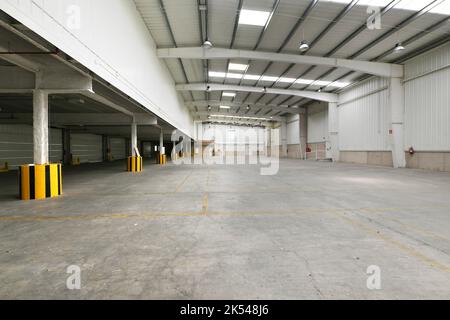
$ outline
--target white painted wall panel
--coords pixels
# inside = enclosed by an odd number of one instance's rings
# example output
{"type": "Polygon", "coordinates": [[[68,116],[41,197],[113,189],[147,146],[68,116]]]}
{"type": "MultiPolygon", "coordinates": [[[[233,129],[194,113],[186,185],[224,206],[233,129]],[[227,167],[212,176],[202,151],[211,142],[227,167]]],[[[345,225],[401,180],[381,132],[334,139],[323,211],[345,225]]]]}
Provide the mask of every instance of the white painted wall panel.
{"type": "Polygon", "coordinates": [[[215,143],[220,144],[256,144],[265,145],[265,128],[254,127],[256,128],[242,126],[224,125],[216,124],[203,124],[203,136],[202,140],[215,140],[215,143]]]}
{"type": "Polygon", "coordinates": [[[308,143],[319,143],[327,141],[329,136],[328,123],[328,110],[326,104],[316,104],[311,106],[308,110],[307,127],[308,143]]]}
{"type": "Polygon", "coordinates": [[[74,159],[79,158],[81,163],[85,163],[100,162],[103,160],[102,141],[102,135],[86,134],[70,134],[71,142],[71,152],[74,159]]]}
{"type": "Polygon", "coordinates": [[[341,151],[387,151],[391,150],[389,137],[390,121],[389,91],[387,87],[388,84],[386,79],[374,78],[363,83],[340,94],[340,101],[338,110],[339,114],[339,142],[341,151]]]}
{"type": "Polygon", "coordinates": [[[146,26],[133,1],[115,0],[76,0],[40,1],[2,0],[0,4],[0,9],[4,11],[48,41],[81,63],[92,71],[136,100],[151,111],[188,135],[192,137],[193,129],[193,120],[180,95],[176,92],[173,79],[163,61],[157,58],[155,44],[146,26]],[[72,28],[68,23],[74,15],[73,11],[67,10],[74,6],[80,9],[80,27],[72,28]]]}
{"type": "Polygon", "coordinates": [[[110,141],[111,154],[113,158],[113,160],[118,160],[127,158],[126,157],[125,149],[126,150],[125,144],[126,142],[124,138],[111,138],[110,141]]]}
{"type": "Polygon", "coordinates": [[[405,63],[405,78],[406,80],[432,72],[436,71],[441,68],[450,66],[450,43],[442,46],[421,55],[410,60],[405,63]]]}
{"type": "Polygon", "coordinates": [[[416,151],[450,151],[450,70],[449,66],[450,60],[450,45],[445,45],[413,59],[406,63],[405,102],[405,127],[406,135],[405,144],[405,150],[412,146],[416,151]]]}
{"type": "MultiPolygon", "coordinates": [[[[33,128],[29,125],[10,125],[2,124],[0,127],[0,166],[3,166],[5,162],[8,162],[9,166],[14,169],[23,164],[32,164],[34,160],[33,157],[33,128]]],[[[63,158],[62,135],[62,130],[51,128],[49,131],[49,154],[50,162],[55,163],[61,162],[63,158]]]]}

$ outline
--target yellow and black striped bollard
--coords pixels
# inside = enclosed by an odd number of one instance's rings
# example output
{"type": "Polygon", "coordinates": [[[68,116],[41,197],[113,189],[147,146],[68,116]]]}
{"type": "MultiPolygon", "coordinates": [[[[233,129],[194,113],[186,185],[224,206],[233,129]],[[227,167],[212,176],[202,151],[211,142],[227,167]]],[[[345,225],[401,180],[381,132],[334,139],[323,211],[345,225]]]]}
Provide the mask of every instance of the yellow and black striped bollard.
{"type": "Polygon", "coordinates": [[[142,157],[134,156],[130,156],[132,157],[128,157],[127,164],[127,171],[130,172],[136,173],[137,172],[142,172],[143,168],[142,161],[142,157]]]}
{"type": "Polygon", "coordinates": [[[20,198],[23,200],[37,200],[56,197],[62,195],[62,164],[52,164],[36,165],[30,164],[32,165],[22,165],[19,170],[20,198]]]}

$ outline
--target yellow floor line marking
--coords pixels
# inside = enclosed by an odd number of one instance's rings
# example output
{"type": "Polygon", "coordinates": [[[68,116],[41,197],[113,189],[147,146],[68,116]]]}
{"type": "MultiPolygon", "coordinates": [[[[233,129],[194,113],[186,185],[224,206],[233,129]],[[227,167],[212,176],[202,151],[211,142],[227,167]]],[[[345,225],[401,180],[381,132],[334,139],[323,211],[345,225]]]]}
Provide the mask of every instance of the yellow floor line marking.
{"type": "Polygon", "coordinates": [[[445,272],[450,273],[450,267],[447,266],[433,259],[428,257],[420,252],[388,236],[382,234],[365,224],[361,222],[355,220],[343,215],[340,213],[336,213],[335,215],[345,221],[356,227],[369,233],[379,238],[400,249],[409,255],[417,258],[426,264],[440,270],[445,272]]]}
{"type": "Polygon", "coordinates": [[[187,175],[186,176],[180,184],[181,185],[178,185],[175,191],[175,193],[178,193],[188,179],[192,174],[194,172],[192,171],[187,175]]]}
{"type": "Polygon", "coordinates": [[[403,222],[398,219],[390,217],[385,215],[384,217],[383,215],[383,219],[387,219],[392,221],[408,229],[410,229],[422,234],[423,235],[439,240],[443,241],[450,242],[450,239],[440,235],[434,233],[423,229],[415,225],[408,224],[403,222]]]}

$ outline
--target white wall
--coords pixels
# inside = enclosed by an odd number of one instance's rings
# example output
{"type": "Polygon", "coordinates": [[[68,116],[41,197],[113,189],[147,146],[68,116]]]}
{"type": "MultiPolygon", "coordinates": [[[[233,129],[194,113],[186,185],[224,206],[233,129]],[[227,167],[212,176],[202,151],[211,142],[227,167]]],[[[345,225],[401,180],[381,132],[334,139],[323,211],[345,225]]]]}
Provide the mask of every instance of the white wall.
{"type": "Polygon", "coordinates": [[[265,129],[257,127],[238,126],[232,125],[210,124],[203,124],[202,128],[203,132],[203,140],[215,140],[216,143],[221,144],[231,143],[242,144],[255,144],[259,143],[265,145],[265,129]]]}
{"type": "Polygon", "coordinates": [[[60,0],[54,1],[32,0],[1,0],[0,8],[35,32],[137,101],[160,117],[190,136],[193,134],[193,120],[182,100],[174,88],[174,83],[166,66],[156,55],[154,42],[148,30],[136,8],[133,1],[115,0],[60,0]],[[79,6],[81,15],[80,29],[68,29],[68,23],[70,16],[67,11],[71,5],[79,6]]]}
{"type": "Polygon", "coordinates": [[[316,103],[308,108],[307,127],[308,131],[307,138],[307,143],[321,143],[325,142],[329,139],[328,120],[328,107],[326,103],[316,103]]]}
{"type": "Polygon", "coordinates": [[[415,58],[406,63],[405,72],[405,104],[406,108],[405,123],[406,131],[405,148],[408,149],[412,146],[416,151],[450,151],[450,57],[450,43],[415,58]]]}
{"type": "Polygon", "coordinates": [[[389,137],[390,121],[390,112],[388,83],[387,79],[381,78],[373,78],[345,91],[339,95],[339,142],[341,151],[387,151],[391,150],[389,137]]]}
{"type": "MultiPolygon", "coordinates": [[[[27,164],[31,164],[34,162],[33,155],[33,128],[29,125],[8,125],[2,124],[0,127],[0,167],[3,167],[4,163],[7,162],[11,168],[16,168],[20,165],[27,164]]],[[[57,163],[63,161],[62,130],[51,128],[49,131],[49,158],[52,163],[57,163]]]]}

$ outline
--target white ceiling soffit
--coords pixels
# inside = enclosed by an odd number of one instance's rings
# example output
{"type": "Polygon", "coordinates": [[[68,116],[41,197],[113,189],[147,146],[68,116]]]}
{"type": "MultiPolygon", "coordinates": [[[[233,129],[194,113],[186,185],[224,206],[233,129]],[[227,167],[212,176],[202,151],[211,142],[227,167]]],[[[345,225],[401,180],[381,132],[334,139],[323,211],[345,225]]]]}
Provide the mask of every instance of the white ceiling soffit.
{"type": "Polygon", "coordinates": [[[356,71],[364,72],[373,75],[385,77],[403,77],[403,66],[395,64],[383,63],[355,60],[298,55],[266,52],[234,49],[214,48],[190,47],[192,48],[166,48],[157,50],[158,57],[163,58],[205,59],[246,59],[272,61],[311,65],[319,65],[331,67],[340,67],[356,71]]]}
{"type": "Polygon", "coordinates": [[[267,88],[247,86],[232,85],[212,84],[181,84],[176,86],[176,90],[181,91],[237,91],[250,92],[272,94],[282,95],[297,96],[321,101],[330,102],[338,102],[338,94],[320,92],[306,91],[287,89],[283,89],[267,88]]]}

